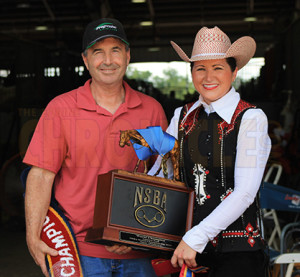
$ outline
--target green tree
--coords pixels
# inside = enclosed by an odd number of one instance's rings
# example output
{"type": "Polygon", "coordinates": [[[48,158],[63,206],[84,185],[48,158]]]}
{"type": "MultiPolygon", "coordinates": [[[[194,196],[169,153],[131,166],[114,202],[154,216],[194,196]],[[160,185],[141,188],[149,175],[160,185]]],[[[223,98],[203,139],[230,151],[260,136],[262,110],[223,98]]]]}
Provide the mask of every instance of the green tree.
{"type": "Polygon", "coordinates": [[[162,77],[156,76],[153,77],[153,85],[159,89],[165,94],[169,95],[170,91],[174,89],[177,100],[178,99],[183,99],[186,94],[193,93],[194,89],[192,82],[188,80],[185,76],[179,75],[177,70],[175,69],[169,68],[164,70],[163,71],[163,75],[162,77]]]}
{"type": "Polygon", "coordinates": [[[136,69],[132,68],[129,66],[127,69],[126,76],[130,79],[141,80],[145,81],[149,81],[149,80],[152,75],[153,74],[149,71],[140,71],[136,69]]]}
{"type": "Polygon", "coordinates": [[[152,76],[152,73],[149,71],[140,71],[129,66],[126,73],[127,78],[132,79],[138,80],[142,80],[146,82],[152,82],[154,87],[160,90],[163,94],[168,95],[170,94],[170,91],[175,90],[175,97],[178,99],[184,99],[186,94],[191,94],[195,91],[192,83],[187,77],[180,75],[176,69],[169,68],[164,70],[162,76],[152,76]]]}

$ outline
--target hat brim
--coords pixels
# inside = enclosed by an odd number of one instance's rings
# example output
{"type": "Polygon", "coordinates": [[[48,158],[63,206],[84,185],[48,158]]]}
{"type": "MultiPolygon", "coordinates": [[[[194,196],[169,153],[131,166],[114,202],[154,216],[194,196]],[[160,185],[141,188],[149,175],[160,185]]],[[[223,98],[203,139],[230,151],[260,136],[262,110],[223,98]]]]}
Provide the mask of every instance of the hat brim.
{"type": "Polygon", "coordinates": [[[171,41],[170,43],[181,59],[187,62],[193,62],[201,60],[208,60],[221,59],[231,57],[235,58],[238,69],[240,69],[245,66],[254,55],[256,50],[256,44],[253,38],[252,38],[248,36],[244,36],[234,42],[229,48],[226,52],[225,54],[219,55],[206,55],[196,56],[192,58],[189,58],[186,54],[175,42],[171,41]]]}
{"type": "Polygon", "coordinates": [[[174,49],[180,57],[183,60],[187,62],[191,62],[191,61],[185,53],[175,42],[172,41],[170,42],[174,49]]]}
{"type": "Polygon", "coordinates": [[[235,41],[226,52],[225,58],[230,57],[234,57],[236,60],[237,65],[238,69],[240,69],[245,66],[254,55],[256,50],[256,44],[253,38],[252,38],[248,36],[244,36],[235,41]]]}

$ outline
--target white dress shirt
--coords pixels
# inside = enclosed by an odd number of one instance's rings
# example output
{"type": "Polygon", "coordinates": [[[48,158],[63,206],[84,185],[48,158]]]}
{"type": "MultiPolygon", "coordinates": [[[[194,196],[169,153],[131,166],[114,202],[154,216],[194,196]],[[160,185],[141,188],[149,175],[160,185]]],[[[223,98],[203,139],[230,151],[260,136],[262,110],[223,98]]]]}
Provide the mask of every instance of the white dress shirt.
{"type": "MultiPolygon", "coordinates": [[[[209,215],[196,225],[183,236],[183,240],[192,248],[197,252],[202,253],[207,243],[215,238],[221,231],[226,229],[231,224],[242,215],[245,210],[252,204],[259,189],[271,148],[271,141],[268,135],[268,124],[267,117],[261,109],[249,109],[243,114],[237,139],[236,156],[234,174],[234,191],[209,214],[209,215]]],[[[200,95],[199,99],[190,109],[186,116],[196,108],[202,104],[207,114],[215,112],[229,124],[240,99],[240,96],[233,87],[229,92],[221,98],[209,105],[205,103],[200,95]]],[[[175,109],[174,115],[166,132],[178,139],[178,123],[180,114],[182,107],[175,109]]],[[[158,157],[157,161],[151,169],[148,174],[154,175],[160,165],[161,157],[158,157]]],[[[169,179],[173,176],[171,163],[168,161],[169,179]]]]}

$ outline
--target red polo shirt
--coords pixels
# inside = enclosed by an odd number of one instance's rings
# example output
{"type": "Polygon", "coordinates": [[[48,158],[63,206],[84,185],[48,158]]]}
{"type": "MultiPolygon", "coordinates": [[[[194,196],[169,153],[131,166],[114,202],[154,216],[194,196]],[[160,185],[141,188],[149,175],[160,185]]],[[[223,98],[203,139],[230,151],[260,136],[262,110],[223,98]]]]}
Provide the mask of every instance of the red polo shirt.
{"type": "Polygon", "coordinates": [[[86,232],[92,225],[97,180],[97,176],[114,169],[121,169],[129,171],[133,171],[137,161],[137,157],[132,147],[120,148],[119,143],[120,130],[135,129],[141,129],[150,126],[161,126],[165,130],[167,123],[164,112],[160,104],[153,98],[134,90],[125,82],[125,101],[113,115],[111,113],[97,105],[91,93],[89,79],[84,86],[56,97],[47,106],[39,121],[27,151],[24,159],[25,163],[49,170],[56,173],[54,187],[55,197],[70,222],[76,237],[81,255],[117,259],[142,257],[141,252],[132,251],[125,255],[118,255],[107,252],[104,246],[84,242],[86,232]]]}

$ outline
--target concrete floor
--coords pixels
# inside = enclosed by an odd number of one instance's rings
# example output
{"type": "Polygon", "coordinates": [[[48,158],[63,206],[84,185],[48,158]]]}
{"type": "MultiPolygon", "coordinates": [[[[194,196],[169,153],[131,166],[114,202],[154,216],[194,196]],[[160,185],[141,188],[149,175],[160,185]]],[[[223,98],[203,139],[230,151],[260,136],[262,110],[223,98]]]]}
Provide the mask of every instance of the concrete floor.
{"type": "Polygon", "coordinates": [[[21,158],[17,156],[15,159],[11,159],[1,171],[0,180],[0,242],[0,277],[42,277],[43,275],[40,269],[31,257],[27,248],[25,237],[25,228],[24,209],[23,194],[24,190],[20,180],[20,175],[25,166],[21,162],[21,158]]]}
{"type": "Polygon", "coordinates": [[[5,230],[1,229],[0,232],[0,277],[42,277],[43,275],[40,269],[35,263],[31,257],[27,248],[25,238],[25,231],[17,231],[5,230]]]}

